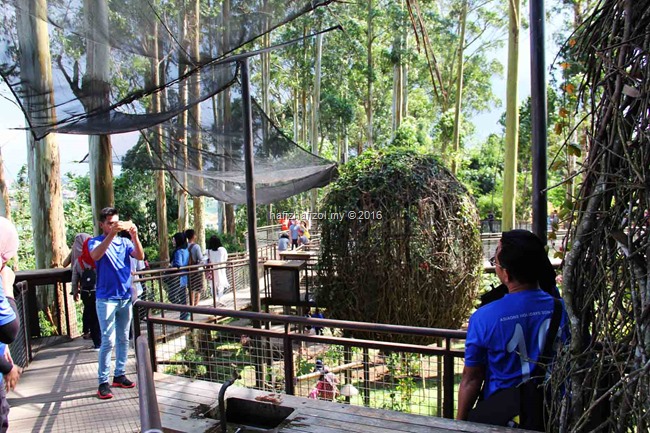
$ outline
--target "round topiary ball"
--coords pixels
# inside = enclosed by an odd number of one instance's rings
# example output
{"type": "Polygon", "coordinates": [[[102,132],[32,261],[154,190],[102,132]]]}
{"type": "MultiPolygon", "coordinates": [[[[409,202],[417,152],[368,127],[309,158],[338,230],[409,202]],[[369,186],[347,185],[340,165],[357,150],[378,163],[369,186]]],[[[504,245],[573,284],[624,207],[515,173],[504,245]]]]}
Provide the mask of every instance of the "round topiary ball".
{"type": "MultiPolygon", "coordinates": [[[[327,309],[329,317],[338,319],[441,328],[458,328],[467,318],[478,290],[481,274],[482,254],[478,213],[473,200],[466,189],[433,155],[406,148],[389,148],[367,151],[341,168],[339,179],[331,185],[324,202],[324,211],[330,216],[321,223],[321,252],[319,270],[318,304],[327,309]]],[[[387,336],[394,341],[415,341],[395,336],[387,336]]]]}

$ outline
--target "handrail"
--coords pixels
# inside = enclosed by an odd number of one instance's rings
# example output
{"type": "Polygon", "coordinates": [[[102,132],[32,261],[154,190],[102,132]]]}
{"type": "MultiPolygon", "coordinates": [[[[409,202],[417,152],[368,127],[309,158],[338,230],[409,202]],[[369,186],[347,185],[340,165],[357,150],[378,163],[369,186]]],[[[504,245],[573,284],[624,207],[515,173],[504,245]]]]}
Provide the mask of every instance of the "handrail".
{"type": "Polygon", "coordinates": [[[155,387],[147,338],[143,334],[136,339],[137,376],[139,384],[138,387],[141,430],[142,433],[163,433],[162,425],[155,387]]]}
{"type": "Polygon", "coordinates": [[[148,309],[161,309],[175,311],[185,311],[197,314],[234,317],[262,321],[271,321],[286,324],[296,324],[353,330],[386,333],[393,333],[456,339],[466,339],[466,331],[435,328],[427,328],[411,326],[349,321],[330,319],[321,319],[298,316],[286,316],[267,313],[260,313],[217,308],[211,307],[182,305],[139,300],[136,306],[148,309]]]}
{"type": "MultiPolygon", "coordinates": [[[[243,318],[260,323],[267,323],[266,329],[261,329],[202,321],[190,321],[147,315],[147,336],[152,357],[151,364],[156,371],[160,365],[168,364],[170,360],[158,360],[157,356],[156,343],[167,339],[164,329],[165,325],[192,330],[215,331],[237,336],[245,335],[253,339],[265,338],[283,341],[284,391],[290,395],[295,395],[296,378],[295,373],[296,366],[293,351],[296,344],[307,342],[317,343],[321,345],[332,345],[361,348],[364,352],[366,359],[369,350],[377,350],[385,352],[399,352],[403,351],[428,356],[436,356],[440,357],[438,374],[441,392],[439,398],[439,412],[443,417],[452,418],[454,414],[455,376],[455,360],[464,356],[464,351],[453,347],[453,340],[462,340],[466,338],[466,331],[346,321],[239,311],[210,307],[190,306],[137,300],[136,306],[148,310],[157,310],[184,311],[199,314],[235,318],[243,318]],[[432,341],[438,341],[438,345],[397,343],[368,339],[304,334],[301,329],[304,325],[317,327],[430,337],[432,341]],[[164,335],[156,336],[155,325],[162,325],[164,335]],[[271,323],[275,324],[282,323],[283,330],[268,328],[271,323]],[[296,331],[292,331],[292,325],[299,325],[296,331]]],[[[261,387],[262,380],[256,377],[256,386],[261,387]]],[[[368,381],[368,373],[364,371],[364,381],[368,381]]],[[[258,360],[253,362],[260,362],[259,354],[252,356],[258,360]]],[[[257,366],[255,371],[260,371],[261,367],[257,366]]],[[[195,361],[183,361],[191,364],[195,361]]]]}

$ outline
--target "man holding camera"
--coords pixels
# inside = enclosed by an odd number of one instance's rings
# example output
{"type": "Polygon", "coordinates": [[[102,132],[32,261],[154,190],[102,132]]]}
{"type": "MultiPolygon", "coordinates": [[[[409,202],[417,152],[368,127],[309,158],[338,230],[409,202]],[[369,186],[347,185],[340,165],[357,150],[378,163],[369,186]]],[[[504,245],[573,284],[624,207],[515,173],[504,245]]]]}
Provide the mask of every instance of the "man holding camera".
{"type": "Polygon", "coordinates": [[[97,277],[96,284],[96,307],[100,325],[102,339],[98,362],[98,377],[99,385],[97,394],[99,399],[109,399],[113,397],[108,381],[110,370],[111,355],[114,345],[116,348],[116,359],[112,387],[132,388],[136,385],[125,376],[125,368],[128,354],[129,332],[132,317],[131,290],[131,275],[130,256],[140,261],[145,257],[138,235],[137,228],[131,221],[120,221],[118,210],[109,206],[100,211],[99,224],[103,234],[88,241],[91,258],[96,262],[97,277]],[[131,236],[131,240],[116,235],[126,229],[131,236]]]}

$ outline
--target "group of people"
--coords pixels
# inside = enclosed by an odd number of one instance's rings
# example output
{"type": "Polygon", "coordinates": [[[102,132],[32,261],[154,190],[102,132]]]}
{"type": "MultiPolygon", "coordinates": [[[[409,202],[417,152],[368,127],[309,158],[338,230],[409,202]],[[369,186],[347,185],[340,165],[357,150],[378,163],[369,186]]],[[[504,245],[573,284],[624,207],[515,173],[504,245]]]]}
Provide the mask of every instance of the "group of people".
{"type": "MultiPolygon", "coordinates": [[[[218,236],[210,236],[205,254],[201,251],[201,247],[196,242],[196,234],[194,230],[189,229],[184,232],[176,233],[173,237],[174,248],[171,259],[170,268],[182,268],[193,265],[220,264],[228,261],[228,253],[218,236]]],[[[180,276],[174,278],[173,282],[167,285],[169,301],[176,304],[187,305],[189,292],[189,305],[198,305],[204,288],[204,274],[198,269],[188,275],[181,272],[180,276]]],[[[221,266],[217,268],[211,265],[205,274],[205,278],[209,281],[211,292],[219,305],[224,306],[221,300],[225,290],[230,287],[225,267],[221,266]]],[[[190,316],[188,312],[182,312],[180,316],[181,320],[189,320],[190,316]]]]}
{"type": "Polygon", "coordinates": [[[287,251],[289,248],[294,249],[300,246],[309,244],[310,240],[309,225],[306,220],[298,221],[297,219],[281,220],[281,232],[278,244],[278,251],[287,251]]]}
{"type": "MultiPolygon", "coordinates": [[[[542,405],[538,399],[525,397],[526,384],[534,384],[534,390],[539,389],[557,346],[566,343],[570,337],[566,310],[555,283],[555,274],[542,241],[528,230],[514,230],[503,233],[491,262],[502,285],[483,298],[483,303],[469,319],[465,351],[465,364],[458,394],[458,419],[497,424],[516,425],[533,429],[540,429],[542,405]],[[528,411],[528,419],[521,419],[522,411],[528,411]]],[[[133,274],[145,256],[136,226],[129,221],[120,221],[118,210],[111,207],[102,209],[98,219],[102,234],[96,237],[85,234],[77,235],[71,256],[75,300],[81,298],[86,306],[91,337],[99,351],[97,396],[101,399],[113,398],[112,388],[131,388],[137,385],[126,377],[126,368],[133,300],[137,295],[137,286],[133,284],[133,274]],[[87,271],[94,264],[96,273],[93,296],[87,271]],[[115,363],[112,385],[108,385],[112,356],[115,347],[115,363]],[[93,263],[86,262],[88,255],[93,263]]],[[[0,370],[4,384],[0,389],[0,431],[6,431],[8,424],[8,406],[5,392],[15,387],[21,372],[20,368],[14,365],[7,344],[14,340],[20,326],[13,294],[14,273],[5,263],[18,252],[18,235],[13,224],[0,216],[0,370]]],[[[174,235],[175,246],[171,267],[183,267],[193,264],[219,263],[227,261],[227,253],[217,236],[211,236],[205,256],[195,241],[194,230],[174,235]]],[[[336,392],[336,383],[324,366],[317,366],[321,376],[312,397],[332,399],[336,392]]],[[[180,286],[190,291],[190,304],[197,305],[203,285],[201,272],[198,277],[179,276],[180,286]]],[[[210,270],[213,290],[219,300],[228,284],[225,274],[210,270]]],[[[187,302],[178,298],[172,298],[176,303],[187,302]]]]}

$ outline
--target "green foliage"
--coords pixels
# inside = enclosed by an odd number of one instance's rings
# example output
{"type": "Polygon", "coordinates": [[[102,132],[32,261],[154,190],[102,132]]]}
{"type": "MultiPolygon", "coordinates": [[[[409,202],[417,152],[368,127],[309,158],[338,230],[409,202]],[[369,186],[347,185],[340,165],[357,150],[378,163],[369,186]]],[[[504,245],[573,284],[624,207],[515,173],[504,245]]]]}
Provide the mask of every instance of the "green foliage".
{"type": "Polygon", "coordinates": [[[211,236],[217,236],[221,241],[225,249],[230,253],[242,252],[246,250],[245,239],[243,235],[243,231],[237,231],[238,235],[231,235],[227,233],[221,233],[214,229],[206,229],[206,234],[205,238],[207,243],[211,236]]]}
{"type": "Polygon", "coordinates": [[[478,230],[476,209],[467,191],[431,154],[421,153],[412,148],[390,148],[365,152],[341,169],[339,180],[331,185],[322,210],[329,214],[354,212],[355,218],[329,219],[322,221],[321,253],[319,275],[322,285],[317,291],[319,304],[326,308],[332,318],[421,326],[457,327],[465,320],[478,286],[482,253],[478,230]]]}
{"type": "Polygon", "coordinates": [[[12,190],[12,194],[11,199],[13,203],[12,219],[17,229],[19,236],[19,245],[17,257],[18,264],[20,269],[35,269],[35,258],[30,206],[29,189],[29,185],[27,175],[27,168],[24,164],[20,169],[18,173],[15,186],[12,190]]]}
{"type": "Polygon", "coordinates": [[[75,176],[68,173],[66,179],[68,186],[74,189],[77,195],[76,199],[64,201],[64,213],[66,221],[66,241],[68,246],[72,246],[75,236],[80,233],[87,233],[93,236],[93,223],[92,208],[90,202],[90,197],[89,176],[75,176]]]}
{"type": "Polygon", "coordinates": [[[43,311],[38,311],[38,315],[40,334],[41,337],[46,337],[53,336],[58,334],[56,327],[50,322],[43,311]]]}

